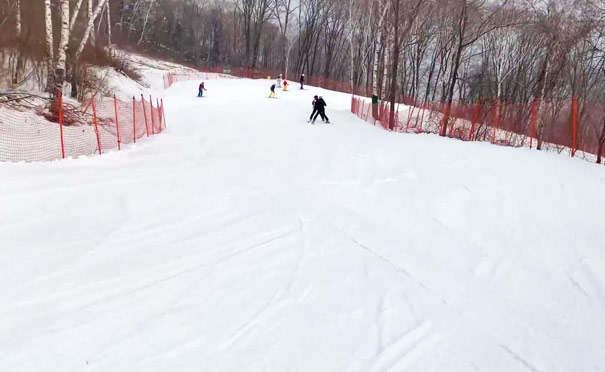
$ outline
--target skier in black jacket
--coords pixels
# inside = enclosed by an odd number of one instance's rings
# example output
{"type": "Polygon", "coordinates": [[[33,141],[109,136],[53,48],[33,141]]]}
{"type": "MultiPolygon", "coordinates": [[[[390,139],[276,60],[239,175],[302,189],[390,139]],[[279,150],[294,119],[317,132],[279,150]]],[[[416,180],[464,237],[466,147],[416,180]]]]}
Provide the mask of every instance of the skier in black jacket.
{"type": "MultiPolygon", "coordinates": [[[[308,122],[310,122],[313,120],[313,116],[318,112],[316,105],[316,104],[318,100],[318,96],[316,95],[315,95],[313,100],[312,103],[313,110],[311,114],[308,122]]],[[[322,120],[323,122],[323,119],[322,120]]]]}
{"type": "Polygon", "coordinates": [[[300,88],[301,90],[305,88],[302,86],[304,86],[305,78],[304,73],[303,73],[300,78],[300,88]]]}
{"type": "Polygon", "coordinates": [[[327,104],[321,96],[315,102],[314,107],[314,111],[316,110],[317,111],[314,116],[312,120],[313,125],[318,115],[321,115],[322,120],[326,122],[326,123],[330,123],[329,119],[325,113],[325,108],[327,104]]]}

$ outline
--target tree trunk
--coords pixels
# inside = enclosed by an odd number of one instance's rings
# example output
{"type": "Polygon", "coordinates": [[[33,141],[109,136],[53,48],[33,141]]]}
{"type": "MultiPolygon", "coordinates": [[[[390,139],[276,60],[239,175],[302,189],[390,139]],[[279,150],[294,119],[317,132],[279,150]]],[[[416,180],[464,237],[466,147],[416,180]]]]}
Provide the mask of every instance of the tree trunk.
{"type": "MultiPolygon", "coordinates": [[[[87,7],[87,18],[90,22],[91,17],[92,19],[93,5],[93,0],[88,0],[87,7]]],[[[96,41],[95,34],[93,31],[90,36],[90,41],[92,46],[95,46],[96,41]]],[[[93,28],[94,26],[94,19],[93,21],[93,28]]]]}
{"type": "Polygon", "coordinates": [[[355,0],[350,0],[349,5],[349,33],[350,55],[350,67],[349,65],[350,71],[349,70],[350,89],[352,94],[355,94],[354,71],[354,46],[353,39],[354,31],[352,19],[353,19],[353,1],[355,0]]]}
{"type": "Polygon", "coordinates": [[[47,72],[47,76],[46,91],[52,94],[56,93],[53,90],[54,83],[54,61],[53,30],[52,25],[51,4],[51,0],[45,0],[45,22],[46,44],[46,54],[47,72]]]}
{"type": "MultiPolygon", "coordinates": [[[[141,35],[137,43],[137,45],[140,45],[144,37],[145,32],[151,10],[154,4],[154,0],[152,0],[147,11],[142,30],[141,35]]],[[[90,1],[92,0],[88,0],[90,1]]]]}
{"type": "Polygon", "coordinates": [[[65,79],[66,61],[67,52],[70,33],[69,28],[69,0],[61,0],[61,36],[57,56],[55,71],[55,93],[59,93],[62,94],[63,90],[63,84],[65,79]]]}
{"type": "Polygon", "coordinates": [[[83,0],[78,0],[73,10],[69,25],[69,28],[70,34],[73,30],[73,28],[76,22],[77,17],[80,9],[83,2],[83,0]]]}
{"type": "Polygon", "coordinates": [[[395,127],[395,104],[397,88],[397,74],[399,59],[400,50],[399,35],[399,16],[400,0],[394,0],[394,45],[392,57],[391,85],[390,98],[390,106],[389,129],[394,131],[395,127]]]}
{"type": "Polygon", "coordinates": [[[284,79],[287,80],[289,66],[289,62],[290,54],[292,47],[295,44],[290,40],[287,42],[289,43],[287,51],[286,56],[285,70],[284,79]]]}
{"type": "Polygon", "coordinates": [[[605,119],[604,117],[602,127],[601,134],[598,139],[597,159],[597,163],[601,165],[602,159],[603,150],[605,143],[605,119]]]}
{"type": "Polygon", "coordinates": [[[96,19],[105,7],[106,0],[100,0],[94,12],[88,19],[88,23],[84,34],[77,50],[75,54],[73,59],[72,72],[72,77],[71,82],[72,86],[71,97],[77,98],[78,94],[79,82],[79,59],[88,40],[91,34],[93,34],[94,23],[96,19]]]}
{"type": "Polygon", "coordinates": [[[539,122],[536,135],[537,137],[537,144],[536,149],[541,150],[542,146],[544,126],[544,120],[540,120],[541,117],[543,117],[542,112],[544,106],[542,102],[546,92],[546,84],[548,72],[549,60],[550,50],[546,55],[544,60],[543,67],[540,73],[538,84],[538,92],[536,96],[538,101],[537,116],[539,122]]]}
{"type": "Polygon", "coordinates": [[[100,0],[92,16],[88,21],[88,24],[78,48],[74,56],[74,65],[78,62],[81,55],[90,35],[92,30],[94,26],[94,22],[103,9],[107,0],[100,0]]]}
{"type": "Polygon", "coordinates": [[[22,28],[21,19],[21,13],[20,0],[16,0],[16,8],[15,12],[16,16],[16,35],[19,40],[21,37],[22,28]]]}
{"type": "Polygon", "coordinates": [[[16,0],[16,7],[15,12],[16,24],[15,28],[17,45],[18,46],[17,53],[17,61],[13,77],[13,84],[18,84],[21,77],[21,71],[23,68],[23,61],[24,41],[22,35],[21,10],[20,4],[20,0],[16,0]]]}
{"type": "Polygon", "coordinates": [[[372,96],[373,102],[378,101],[378,74],[380,59],[380,55],[382,47],[383,32],[384,24],[384,19],[389,7],[389,2],[384,5],[383,11],[379,20],[378,27],[378,33],[376,41],[373,64],[373,72],[372,79],[373,83],[372,96]]]}
{"type": "Polygon", "coordinates": [[[110,3],[107,3],[107,26],[108,46],[108,51],[110,56],[112,56],[112,34],[111,13],[111,8],[110,3]]]}
{"type": "Polygon", "coordinates": [[[451,74],[448,88],[446,106],[442,126],[440,130],[440,136],[446,136],[448,124],[451,110],[456,83],[458,76],[458,72],[460,65],[461,56],[464,49],[464,36],[467,18],[467,14],[466,3],[463,3],[458,26],[458,44],[451,74]]]}
{"type": "Polygon", "coordinates": [[[258,57],[260,46],[260,41],[262,33],[262,26],[259,26],[261,30],[254,30],[256,31],[255,36],[253,47],[253,53],[252,57],[251,66],[254,70],[255,69],[258,61],[258,57]]]}

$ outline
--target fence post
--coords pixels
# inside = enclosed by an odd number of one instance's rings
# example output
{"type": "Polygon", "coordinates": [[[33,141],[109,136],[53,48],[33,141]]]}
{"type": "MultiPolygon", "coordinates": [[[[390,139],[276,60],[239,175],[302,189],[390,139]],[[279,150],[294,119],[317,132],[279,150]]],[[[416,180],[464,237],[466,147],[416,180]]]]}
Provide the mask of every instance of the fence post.
{"type": "Polygon", "coordinates": [[[158,111],[159,125],[159,132],[157,133],[161,133],[162,131],[162,110],[159,103],[159,101],[156,97],[156,106],[158,111]]]}
{"type": "Polygon", "coordinates": [[[577,149],[577,103],[576,99],[574,94],[574,96],[572,96],[572,137],[571,156],[574,157],[577,149]]]}
{"type": "Polygon", "coordinates": [[[118,117],[117,104],[117,100],[115,94],[114,97],[114,106],[115,118],[116,130],[117,144],[119,152],[121,150],[121,146],[120,135],[118,117]]]}
{"type": "Polygon", "coordinates": [[[143,108],[144,118],[145,124],[146,134],[147,138],[149,136],[148,123],[147,117],[146,113],[145,102],[143,94],[141,94],[141,100],[143,108]]]}
{"type": "Polygon", "coordinates": [[[93,95],[92,100],[93,120],[95,131],[98,149],[100,156],[102,153],[101,145],[100,143],[100,139],[97,122],[96,108],[94,100],[95,99],[93,95]]]}
{"type": "Polygon", "coordinates": [[[162,109],[162,113],[164,129],[166,128],[166,121],[164,108],[163,103],[163,99],[160,99],[162,109]]]}
{"type": "Polygon", "coordinates": [[[532,148],[534,135],[535,131],[535,127],[537,119],[538,111],[537,113],[538,103],[538,99],[534,97],[534,100],[532,104],[531,123],[530,136],[530,149],[532,148]]]}
{"type": "Polygon", "coordinates": [[[136,115],[135,111],[136,105],[136,100],[134,96],[133,97],[133,143],[136,143],[136,115]]]}
{"type": "Polygon", "coordinates": [[[63,132],[63,120],[62,103],[63,105],[62,97],[62,93],[63,92],[59,91],[57,92],[58,106],[59,104],[58,111],[59,116],[60,136],[61,149],[62,159],[66,158],[65,157],[64,139],[63,132]]]}
{"type": "Polygon", "coordinates": [[[150,94],[149,98],[150,108],[151,121],[152,131],[152,135],[155,135],[155,125],[154,120],[153,109],[152,98],[150,94]]]}

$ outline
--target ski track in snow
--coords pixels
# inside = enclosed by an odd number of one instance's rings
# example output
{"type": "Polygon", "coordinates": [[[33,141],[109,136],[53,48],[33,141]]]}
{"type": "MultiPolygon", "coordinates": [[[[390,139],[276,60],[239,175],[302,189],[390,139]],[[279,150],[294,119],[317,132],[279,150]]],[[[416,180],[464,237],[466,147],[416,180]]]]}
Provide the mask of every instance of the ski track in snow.
{"type": "MultiPolygon", "coordinates": [[[[605,233],[605,169],[594,164],[553,154],[438,138],[434,136],[389,133],[360,121],[349,112],[350,96],[316,88],[278,92],[278,100],[265,100],[272,80],[207,80],[207,100],[196,99],[198,81],[178,83],[163,93],[168,127],[165,133],[103,156],[35,164],[0,164],[0,371],[8,371],[462,371],[605,371],[605,233]],[[337,125],[306,124],[314,94],[325,96],[328,115],[337,125]]],[[[154,65],[148,81],[161,82],[161,65],[154,65]]]]}

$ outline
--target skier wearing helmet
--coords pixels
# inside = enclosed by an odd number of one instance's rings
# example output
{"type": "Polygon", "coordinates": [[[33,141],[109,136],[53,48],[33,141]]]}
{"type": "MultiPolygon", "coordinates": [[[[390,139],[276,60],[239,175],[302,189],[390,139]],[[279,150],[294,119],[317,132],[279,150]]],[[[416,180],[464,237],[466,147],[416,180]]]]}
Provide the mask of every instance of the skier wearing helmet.
{"type": "Polygon", "coordinates": [[[314,104],[314,111],[316,110],[317,111],[312,119],[312,123],[314,124],[316,119],[318,115],[321,115],[322,121],[326,121],[325,122],[330,124],[329,119],[325,113],[325,108],[327,104],[324,99],[320,96],[319,96],[317,100],[314,104]]]}
{"type": "MultiPolygon", "coordinates": [[[[311,114],[308,122],[312,122],[313,121],[313,117],[317,112],[318,110],[316,104],[319,98],[316,94],[312,102],[313,110],[311,114]]],[[[322,120],[323,122],[323,117],[322,120]]]]}

